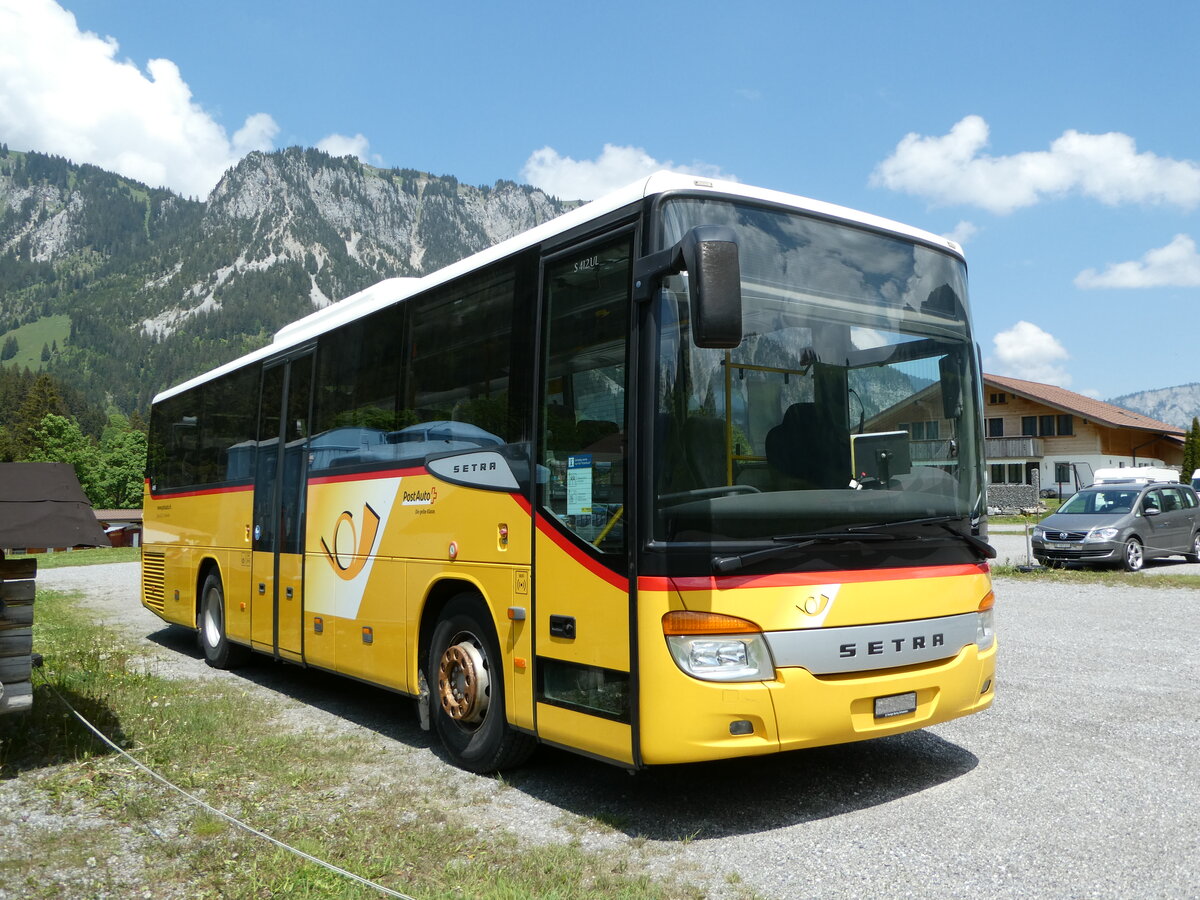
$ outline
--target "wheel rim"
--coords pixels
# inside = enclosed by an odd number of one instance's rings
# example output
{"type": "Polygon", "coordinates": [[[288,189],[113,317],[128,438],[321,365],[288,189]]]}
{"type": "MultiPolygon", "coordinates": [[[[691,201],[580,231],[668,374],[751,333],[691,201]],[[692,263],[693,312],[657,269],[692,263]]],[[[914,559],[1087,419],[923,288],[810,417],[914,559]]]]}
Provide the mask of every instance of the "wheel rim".
{"type": "Polygon", "coordinates": [[[477,724],[483,719],[488,707],[490,682],[486,660],[479,647],[471,636],[461,636],[467,638],[451,645],[445,650],[439,662],[438,681],[439,700],[443,709],[452,720],[463,725],[477,724]]]}
{"type": "Polygon", "coordinates": [[[1142,567],[1143,557],[1141,545],[1134,541],[1130,541],[1126,547],[1126,557],[1128,565],[1131,570],[1137,570],[1142,567]]]}
{"type": "Polygon", "coordinates": [[[218,610],[219,596],[213,597],[216,592],[210,590],[205,597],[203,617],[203,633],[207,645],[214,648],[220,644],[222,629],[218,610]]]}
{"type": "Polygon", "coordinates": [[[1198,534],[1194,537],[1193,548],[1193,556],[1200,558],[1200,534],[1198,534]]]}

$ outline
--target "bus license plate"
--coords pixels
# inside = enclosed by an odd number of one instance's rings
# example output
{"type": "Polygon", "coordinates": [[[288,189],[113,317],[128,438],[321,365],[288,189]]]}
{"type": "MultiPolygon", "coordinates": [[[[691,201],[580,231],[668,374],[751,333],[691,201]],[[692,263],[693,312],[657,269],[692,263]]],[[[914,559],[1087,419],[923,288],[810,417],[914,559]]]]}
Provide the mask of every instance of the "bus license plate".
{"type": "Polygon", "coordinates": [[[906,692],[908,693],[874,698],[874,715],[876,719],[889,718],[915,712],[917,705],[916,692],[906,692]]]}

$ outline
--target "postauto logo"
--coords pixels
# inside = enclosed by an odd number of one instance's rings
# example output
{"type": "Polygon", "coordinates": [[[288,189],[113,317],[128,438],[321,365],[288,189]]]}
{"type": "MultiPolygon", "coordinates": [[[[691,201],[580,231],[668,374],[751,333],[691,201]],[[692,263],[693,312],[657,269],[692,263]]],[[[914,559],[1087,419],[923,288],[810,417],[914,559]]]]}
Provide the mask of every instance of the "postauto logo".
{"type": "Polygon", "coordinates": [[[353,514],[348,510],[342,511],[334,523],[331,543],[322,536],[321,544],[327,559],[336,575],[346,581],[351,581],[362,571],[368,560],[379,532],[381,517],[369,504],[364,503],[361,516],[357,524],[353,514]]]}

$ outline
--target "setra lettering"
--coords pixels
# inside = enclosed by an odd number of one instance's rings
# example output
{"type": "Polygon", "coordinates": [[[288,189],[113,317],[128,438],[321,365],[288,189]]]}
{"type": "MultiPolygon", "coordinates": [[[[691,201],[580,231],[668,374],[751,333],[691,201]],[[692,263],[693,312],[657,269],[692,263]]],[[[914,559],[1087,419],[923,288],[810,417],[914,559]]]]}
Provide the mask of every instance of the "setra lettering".
{"type": "Polygon", "coordinates": [[[863,645],[858,643],[845,643],[838,646],[838,657],[846,659],[856,657],[861,649],[866,655],[881,655],[941,647],[945,645],[945,635],[939,632],[927,635],[914,635],[909,637],[895,638],[867,642],[863,645]]]}
{"type": "Polygon", "coordinates": [[[453,466],[453,474],[465,474],[488,471],[493,471],[498,467],[495,461],[490,462],[470,463],[458,463],[453,466]]]}

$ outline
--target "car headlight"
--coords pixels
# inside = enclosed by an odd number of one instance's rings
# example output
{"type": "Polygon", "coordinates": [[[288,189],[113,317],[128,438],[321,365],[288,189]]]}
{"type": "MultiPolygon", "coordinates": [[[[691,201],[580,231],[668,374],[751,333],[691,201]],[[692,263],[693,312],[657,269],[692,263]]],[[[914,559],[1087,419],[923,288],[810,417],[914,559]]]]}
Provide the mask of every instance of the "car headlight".
{"type": "Polygon", "coordinates": [[[723,682],[736,682],[774,680],[775,674],[772,660],[762,630],[750,621],[731,616],[704,612],[674,611],[666,614],[662,620],[664,635],[673,658],[682,671],[698,679],[723,682]]]}
{"type": "Polygon", "coordinates": [[[1046,531],[1045,527],[1041,525],[1036,525],[1032,531],[1032,537],[1038,539],[1044,540],[1046,531]]]}
{"type": "Polygon", "coordinates": [[[1107,542],[1116,539],[1121,529],[1114,527],[1093,527],[1084,538],[1084,542],[1107,542]]]}

